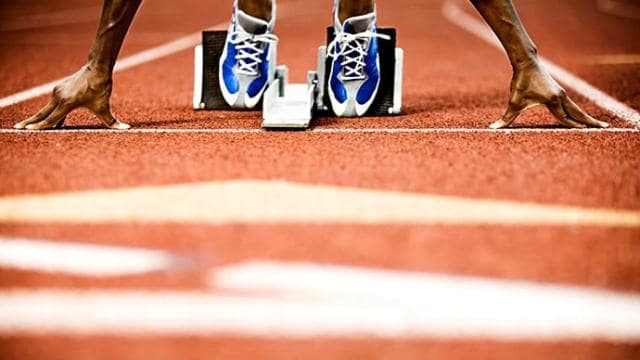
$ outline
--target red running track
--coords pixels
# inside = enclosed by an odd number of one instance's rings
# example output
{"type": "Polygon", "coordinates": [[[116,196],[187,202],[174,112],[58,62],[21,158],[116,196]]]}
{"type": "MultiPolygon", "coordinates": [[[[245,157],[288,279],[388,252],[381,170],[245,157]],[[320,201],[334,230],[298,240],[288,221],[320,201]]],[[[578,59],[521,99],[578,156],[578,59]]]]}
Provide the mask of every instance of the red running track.
{"type": "MultiPolygon", "coordinates": [[[[7,196],[244,179],[275,180],[375,190],[393,190],[419,194],[638,211],[640,207],[640,134],[631,130],[633,125],[569,91],[589,113],[612,124],[614,131],[570,131],[556,128],[552,117],[540,108],[529,112],[516,124],[526,130],[515,132],[480,131],[501,114],[507,99],[510,69],[503,54],[442,16],[442,1],[379,1],[380,24],[397,26],[405,53],[405,114],[394,118],[319,119],[311,132],[199,132],[137,133],[90,132],[0,133],[0,195],[7,196]],[[445,129],[426,132],[361,132],[361,128],[445,129]],[[321,132],[328,128],[354,131],[321,132]]],[[[640,290],[640,230],[636,227],[611,227],[560,225],[299,224],[246,224],[106,223],[98,224],[0,223],[0,236],[153,248],[200,256],[218,267],[258,259],[311,262],[567,285],[636,293],[640,290]]],[[[437,338],[407,339],[266,339],[238,336],[87,336],[5,333],[0,340],[1,358],[93,359],[328,358],[532,358],[629,359],[638,355],[637,343],[600,340],[515,341],[475,338],[450,340],[437,338]]],[[[524,22],[544,56],[635,110],[640,108],[640,45],[637,19],[610,15],[598,9],[595,1],[555,1],[517,1],[524,22]],[[611,64],[612,55],[627,55],[625,64],[611,64]]],[[[61,2],[0,3],[0,98],[67,75],[82,65],[95,30],[99,1],[78,0],[61,2]],[[57,24],[42,23],[46,13],[70,21],[57,24]],[[17,24],[29,24],[29,28],[10,29],[17,24]]],[[[187,50],[115,74],[113,112],[122,120],[142,129],[259,129],[260,114],[256,112],[195,112],[191,110],[192,52],[187,50]]],[[[224,1],[145,1],[121,55],[127,56],[228,20],[231,6],[224,1]]],[[[5,291],[20,289],[99,289],[198,290],[207,288],[204,269],[105,279],[0,267],[0,287],[5,291]]],[[[277,28],[280,62],[289,65],[293,81],[304,81],[306,70],[315,67],[315,51],[331,18],[329,0],[309,2],[280,1],[281,13],[277,28]]],[[[0,109],[0,127],[7,129],[46,102],[46,95],[0,109]]],[[[82,111],[68,117],[69,129],[99,129],[98,121],[82,111]]],[[[461,7],[472,14],[472,8],[463,2],[461,7]]]]}

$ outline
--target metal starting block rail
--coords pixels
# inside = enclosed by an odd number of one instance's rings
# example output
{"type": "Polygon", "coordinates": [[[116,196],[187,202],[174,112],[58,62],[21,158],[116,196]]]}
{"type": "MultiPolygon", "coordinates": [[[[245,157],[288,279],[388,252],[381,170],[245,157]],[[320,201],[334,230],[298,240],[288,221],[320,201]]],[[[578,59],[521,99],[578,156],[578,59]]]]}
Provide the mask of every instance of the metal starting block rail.
{"type": "MultiPolygon", "coordinates": [[[[308,72],[306,84],[288,84],[288,67],[280,65],[271,70],[274,75],[263,95],[262,106],[263,118],[262,127],[268,129],[307,129],[315,116],[332,116],[331,104],[327,92],[330,63],[327,58],[326,45],[318,49],[318,66],[316,70],[308,72]]],[[[222,97],[218,80],[218,68],[226,37],[226,31],[203,31],[203,43],[195,48],[193,108],[197,110],[231,110],[222,97]]],[[[380,82],[376,98],[365,116],[387,116],[400,114],[402,107],[402,78],[404,53],[402,49],[396,47],[396,30],[381,28],[378,32],[389,36],[390,40],[378,40],[380,63],[380,82]]],[[[333,40],[333,28],[327,28],[327,44],[333,40]]]]}

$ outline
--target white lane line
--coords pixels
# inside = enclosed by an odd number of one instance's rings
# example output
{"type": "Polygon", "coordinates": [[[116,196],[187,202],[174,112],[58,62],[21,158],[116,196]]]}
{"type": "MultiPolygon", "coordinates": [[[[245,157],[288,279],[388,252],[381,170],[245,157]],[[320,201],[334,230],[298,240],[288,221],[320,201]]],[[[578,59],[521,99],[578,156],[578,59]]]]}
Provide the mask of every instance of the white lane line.
{"type": "MultiPolygon", "coordinates": [[[[197,32],[180,38],[164,44],[132,55],[119,60],[114,68],[114,72],[122,71],[141,64],[162,58],[167,56],[190,48],[200,43],[202,38],[201,32],[197,32]]],[[[9,106],[50,93],[54,87],[67,78],[60,78],[45,84],[34,87],[8,96],[0,99],[0,108],[9,106]]],[[[220,27],[226,25],[223,23],[215,25],[213,27],[220,27]]]]}
{"type": "Polygon", "coordinates": [[[454,225],[467,224],[504,225],[605,226],[640,228],[640,209],[630,210],[565,206],[490,199],[479,199],[418,193],[264,180],[232,180],[220,181],[60,193],[21,195],[0,197],[0,223],[155,223],[170,222],[212,224],[255,223],[269,224],[294,223],[340,224],[434,224],[454,225]]]}
{"type": "Polygon", "coordinates": [[[640,19],[640,6],[634,4],[611,0],[597,0],[597,6],[600,11],[608,14],[620,17],[634,19],[640,19]]]}
{"type": "Polygon", "coordinates": [[[310,263],[263,263],[257,262],[238,265],[212,272],[211,284],[218,292],[203,292],[79,291],[55,289],[30,290],[16,289],[0,292],[0,333],[9,335],[20,334],[64,335],[203,336],[228,335],[270,338],[354,338],[373,337],[397,339],[439,338],[456,339],[488,339],[502,341],[587,341],[640,342],[640,295],[577,287],[409,272],[322,265],[310,263]],[[241,291],[244,295],[229,295],[229,291],[241,291]]]}
{"type": "Polygon", "coordinates": [[[136,248],[121,247],[28,239],[0,237],[0,267],[15,268],[25,270],[95,277],[108,277],[140,274],[174,268],[178,262],[176,257],[165,251],[136,248]]]}
{"type": "MultiPolygon", "coordinates": [[[[394,271],[303,263],[249,262],[212,272],[211,282],[214,286],[231,290],[275,294],[287,298],[308,299],[381,309],[383,313],[389,309],[399,307],[406,317],[402,317],[406,331],[446,337],[467,337],[488,336],[502,339],[581,338],[587,337],[640,340],[640,293],[625,294],[593,289],[555,285],[542,285],[530,283],[469,277],[460,277],[400,271],[394,271]]],[[[376,329],[383,336],[393,336],[397,328],[391,328],[387,325],[376,329]]]]}
{"type": "MultiPolygon", "coordinates": [[[[640,113],[596,88],[585,81],[566,70],[544,57],[540,56],[540,60],[550,73],[558,80],[581,95],[588,99],[601,108],[632,124],[635,128],[640,128],[640,113]]],[[[444,17],[454,24],[494,46],[502,50],[502,47],[496,37],[487,25],[470,15],[460,8],[455,0],[447,0],[444,4],[442,10],[444,17]]]]}
{"type": "Polygon", "coordinates": [[[640,64],[640,54],[607,54],[603,55],[598,55],[590,57],[587,61],[588,63],[600,65],[621,65],[636,64],[640,64]]]}
{"type": "MultiPolygon", "coordinates": [[[[302,131],[288,131],[287,134],[306,134],[310,133],[331,134],[416,134],[457,133],[507,134],[534,133],[544,134],[549,133],[573,134],[588,133],[640,133],[640,129],[632,128],[608,128],[604,129],[590,128],[581,129],[547,128],[516,128],[500,129],[478,128],[321,128],[317,127],[302,131]]],[[[43,136],[67,134],[83,134],[83,133],[112,135],[116,134],[124,136],[128,134],[282,134],[283,132],[251,128],[211,128],[207,129],[155,128],[134,128],[125,131],[106,129],[67,129],[44,131],[8,129],[0,129],[0,134],[25,135],[39,135],[43,136]]]]}

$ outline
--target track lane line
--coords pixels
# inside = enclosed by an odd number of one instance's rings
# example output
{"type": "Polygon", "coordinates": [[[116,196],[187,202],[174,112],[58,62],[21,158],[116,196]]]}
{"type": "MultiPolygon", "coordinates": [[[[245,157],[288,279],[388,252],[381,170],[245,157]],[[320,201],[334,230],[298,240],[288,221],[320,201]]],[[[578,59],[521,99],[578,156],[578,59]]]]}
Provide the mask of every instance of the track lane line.
{"type": "Polygon", "coordinates": [[[142,274],[175,268],[182,262],[175,256],[165,251],[130,247],[86,244],[72,242],[52,241],[6,237],[0,237],[0,267],[13,268],[50,273],[64,273],[78,276],[107,277],[122,276],[142,274]]]}
{"type": "Polygon", "coordinates": [[[210,270],[208,277],[211,291],[131,291],[123,290],[33,289],[16,288],[0,292],[0,334],[70,335],[165,336],[177,335],[210,336],[229,334],[246,337],[304,339],[311,338],[358,338],[415,339],[434,338],[457,339],[489,339],[501,341],[585,341],[604,340],[618,343],[640,341],[640,294],[566,285],[556,285],[488,278],[308,263],[263,262],[253,261],[210,270]]]}
{"type": "Polygon", "coordinates": [[[0,196],[0,224],[20,223],[83,224],[122,223],[143,223],[232,224],[236,223],[257,224],[305,223],[310,224],[366,224],[519,225],[590,226],[640,228],[640,209],[599,208],[500,200],[487,198],[483,199],[403,191],[396,191],[270,180],[230,180],[151,186],[143,186],[98,190],[0,196]]]}
{"type": "MultiPolygon", "coordinates": [[[[592,102],[599,107],[628,122],[636,128],[640,128],[640,113],[623,103],[593,86],[565,69],[542,56],[539,56],[540,61],[555,78],[564,84],[592,102]]],[[[458,6],[458,2],[454,0],[446,0],[442,8],[442,15],[453,24],[480,38],[489,44],[503,51],[504,51],[497,38],[487,25],[467,13],[458,6]]]]}
{"type": "Polygon", "coordinates": [[[640,19],[640,6],[633,4],[624,3],[619,1],[609,0],[597,0],[597,6],[598,10],[606,14],[620,17],[638,20],[640,19]]]}
{"type": "Polygon", "coordinates": [[[604,55],[598,55],[590,57],[587,62],[591,64],[602,65],[621,65],[640,64],[640,54],[606,54],[604,55]]]}
{"type": "MultiPolygon", "coordinates": [[[[552,128],[548,129],[520,128],[493,129],[487,128],[312,128],[307,130],[295,131],[288,131],[289,134],[307,134],[311,133],[330,134],[406,134],[461,133],[504,134],[535,133],[570,133],[574,134],[585,133],[621,133],[640,134],[640,129],[630,128],[612,128],[600,129],[596,128],[574,129],[552,128]]],[[[71,129],[49,130],[34,130],[0,129],[0,134],[25,135],[32,135],[36,134],[47,135],[78,134],[86,133],[97,134],[117,134],[121,135],[134,134],[200,134],[283,134],[285,131],[276,131],[257,128],[217,128],[191,129],[169,128],[136,128],[125,130],[114,130],[106,129],[71,129]]]]}
{"type": "MultiPolygon", "coordinates": [[[[134,54],[117,61],[114,70],[115,73],[155,60],[159,59],[190,48],[200,43],[202,38],[201,32],[196,32],[161,45],[134,54]]],[[[67,79],[67,77],[63,77],[38,86],[27,89],[0,99],[0,108],[6,107],[50,93],[55,86],[67,79]]],[[[226,23],[221,23],[213,26],[212,29],[226,25],[226,23]]]]}

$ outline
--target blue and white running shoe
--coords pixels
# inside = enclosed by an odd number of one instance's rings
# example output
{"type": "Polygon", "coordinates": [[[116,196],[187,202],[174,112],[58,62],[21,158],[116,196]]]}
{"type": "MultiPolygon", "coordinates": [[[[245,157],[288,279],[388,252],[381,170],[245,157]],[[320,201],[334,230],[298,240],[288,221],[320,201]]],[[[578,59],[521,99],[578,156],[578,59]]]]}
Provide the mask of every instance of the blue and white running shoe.
{"type": "Polygon", "coordinates": [[[234,6],[234,11],[219,66],[219,79],[221,91],[226,102],[232,107],[238,109],[250,109],[255,107],[259,102],[267,85],[273,80],[275,72],[276,56],[276,47],[277,37],[272,34],[275,23],[275,2],[273,3],[271,21],[268,22],[262,19],[251,16],[239,9],[236,2],[234,6]]]}
{"type": "Polygon", "coordinates": [[[328,55],[331,59],[331,67],[328,88],[329,97],[335,115],[341,117],[347,117],[364,116],[376,97],[380,80],[380,69],[378,49],[378,39],[390,39],[385,35],[376,32],[376,16],[375,12],[346,19],[342,25],[338,18],[338,1],[334,9],[334,19],[335,39],[328,45],[328,55]]]}

